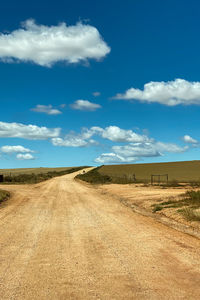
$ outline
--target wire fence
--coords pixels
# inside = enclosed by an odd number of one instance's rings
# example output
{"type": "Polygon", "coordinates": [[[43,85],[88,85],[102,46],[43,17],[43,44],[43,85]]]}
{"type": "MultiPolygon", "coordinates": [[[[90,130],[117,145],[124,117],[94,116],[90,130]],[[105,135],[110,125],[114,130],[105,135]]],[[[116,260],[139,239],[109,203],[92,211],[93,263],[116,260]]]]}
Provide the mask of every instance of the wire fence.
{"type": "Polygon", "coordinates": [[[155,183],[159,183],[157,184],[164,183],[168,183],[168,174],[152,174],[151,177],[151,184],[153,185],[155,183]]]}

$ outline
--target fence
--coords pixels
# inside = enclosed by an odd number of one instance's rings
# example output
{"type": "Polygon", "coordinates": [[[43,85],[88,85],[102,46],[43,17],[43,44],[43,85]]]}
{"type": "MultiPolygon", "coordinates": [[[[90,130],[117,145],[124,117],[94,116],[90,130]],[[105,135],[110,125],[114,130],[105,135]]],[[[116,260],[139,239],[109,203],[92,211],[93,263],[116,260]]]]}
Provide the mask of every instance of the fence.
{"type": "Polygon", "coordinates": [[[168,174],[161,174],[153,175],[152,173],[151,178],[151,183],[153,186],[153,183],[158,183],[158,184],[162,183],[166,182],[164,183],[168,183],[168,174]]]}
{"type": "Polygon", "coordinates": [[[119,175],[108,175],[111,176],[113,182],[118,183],[135,183],[136,181],[136,175],[134,174],[123,174],[119,175]]]}

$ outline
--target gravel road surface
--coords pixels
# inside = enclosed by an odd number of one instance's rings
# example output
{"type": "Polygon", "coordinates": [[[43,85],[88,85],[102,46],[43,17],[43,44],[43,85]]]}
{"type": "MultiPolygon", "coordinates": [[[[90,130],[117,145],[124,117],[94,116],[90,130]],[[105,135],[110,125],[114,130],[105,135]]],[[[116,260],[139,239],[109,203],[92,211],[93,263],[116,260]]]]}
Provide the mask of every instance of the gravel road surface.
{"type": "Polygon", "coordinates": [[[200,299],[200,240],[175,230],[157,222],[153,219],[134,213],[118,201],[101,194],[94,188],[73,180],[76,173],[55,178],[35,185],[14,185],[3,186],[4,189],[11,191],[12,197],[4,204],[0,206],[0,299],[60,300],[77,299],[149,299],[200,299]]]}

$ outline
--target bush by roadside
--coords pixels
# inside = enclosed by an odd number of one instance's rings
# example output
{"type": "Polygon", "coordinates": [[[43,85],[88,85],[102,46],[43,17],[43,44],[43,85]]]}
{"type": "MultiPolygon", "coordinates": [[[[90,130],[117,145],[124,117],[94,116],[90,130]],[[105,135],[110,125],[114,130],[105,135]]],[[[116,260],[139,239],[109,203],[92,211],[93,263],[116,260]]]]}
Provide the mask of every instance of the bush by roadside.
{"type": "Polygon", "coordinates": [[[111,177],[107,175],[103,175],[98,172],[98,170],[102,167],[98,167],[94,169],[93,169],[86,173],[77,175],[76,178],[80,179],[81,180],[85,181],[89,183],[95,184],[99,184],[110,183],[112,181],[111,177]]]}
{"type": "Polygon", "coordinates": [[[4,190],[0,190],[0,203],[7,200],[10,196],[10,193],[9,192],[4,190]]]}
{"type": "Polygon", "coordinates": [[[178,208],[177,212],[183,215],[187,220],[192,221],[200,221],[200,190],[194,191],[196,190],[190,190],[183,194],[181,198],[177,200],[178,199],[173,199],[156,204],[152,205],[153,209],[152,211],[155,212],[170,208],[178,208]]]}

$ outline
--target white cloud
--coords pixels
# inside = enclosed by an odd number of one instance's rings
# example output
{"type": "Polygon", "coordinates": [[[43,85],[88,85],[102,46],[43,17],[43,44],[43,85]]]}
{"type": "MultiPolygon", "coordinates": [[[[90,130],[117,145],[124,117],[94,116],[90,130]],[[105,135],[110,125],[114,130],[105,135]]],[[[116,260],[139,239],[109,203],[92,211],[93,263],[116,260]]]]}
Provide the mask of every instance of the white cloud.
{"type": "Polygon", "coordinates": [[[12,123],[0,122],[0,138],[10,137],[17,138],[21,138],[33,140],[47,140],[45,139],[51,138],[58,137],[60,133],[60,128],[48,129],[50,128],[45,127],[41,127],[34,125],[26,125],[19,123],[12,123]]]}
{"type": "Polygon", "coordinates": [[[101,95],[101,93],[99,92],[94,92],[92,93],[94,97],[97,97],[101,95]]]}
{"type": "Polygon", "coordinates": [[[83,128],[81,133],[79,134],[73,132],[67,135],[66,135],[64,139],[59,137],[51,139],[54,146],[76,147],[83,147],[91,145],[98,144],[96,140],[90,139],[94,136],[98,136],[104,139],[107,139],[114,142],[147,142],[152,140],[145,135],[141,135],[136,133],[131,130],[125,130],[120,128],[116,126],[109,126],[104,129],[103,128],[94,126],[88,129],[87,128],[83,128]]]}
{"type": "Polygon", "coordinates": [[[66,23],[62,23],[56,26],[37,25],[34,20],[30,19],[22,23],[22,27],[10,33],[6,34],[0,33],[0,59],[5,62],[23,61],[25,62],[30,61],[36,64],[49,67],[59,61],[65,61],[69,63],[76,63],[90,59],[94,59],[99,60],[107,55],[111,49],[103,40],[98,30],[92,26],[79,23],[73,26],[67,26],[66,23]]]}
{"type": "Polygon", "coordinates": [[[108,163],[123,163],[132,162],[138,160],[136,159],[138,158],[132,157],[125,158],[115,153],[104,153],[99,156],[99,157],[95,159],[95,162],[103,164],[108,163]]]}
{"type": "Polygon", "coordinates": [[[52,144],[55,146],[74,147],[84,147],[92,145],[96,145],[98,143],[92,139],[90,139],[90,134],[84,133],[83,131],[83,133],[78,135],[74,133],[69,133],[71,134],[66,135],[64,139],[62,138],[53,138],[52,140],[52,144]]]}
{"type": "Polygon", "coordinates": [[[153,103],[158,103],[163,104],[169,106],[174,106],[180,104],[188,105],[192,104],[196,104],[200,105],[200,82],[190,82],[183,79],[177,79],[173,81],[163,82],[165,81],[159,82],[150,82],[144,85],[144,89],[142,90],[134,88],[130,88],[123,94],[118,94],[113,98],[117,99],[132,100],[137,100],[142,102],[153,103]]]}
{"type": "Polygon", "coordinates": [[[74,103],[70,105],[73,109],[77,110],[88,111],[94,111],[98,109],[99,108],[101,108],[101,105],[94,103],[91,102],[87,100],[80,100],[82,99],[75,101],[74,103]]]}
{"type": "Polygon", "coordinates": [[[131,143],[127,145],[121,146],[114,146],[111,148],[113,152],[109,153],[104,153],[95,159],[95,162],[102,163],[102,164],[107,163],[119,163],[117,162],[125,163],[134,162],[138,160],[140,160],[145,157],[158,157],[164,155],[164,153],[168,152],[173,153],[180,153],[184,152],[189,149],[188,148],[187,146],[183,147],[181,147],[175,144],[158,142],[151,140],[150,142],[138,143],[131,143]]]}
{"type": "Polygon", "coordinates": [[[187,150],[188,149],[187,145],[186,147],[181,147],[175,144],[169,143],[165,143],[153,141],[152,142],[144,143],[132,143],[128,145],[122,146],[113,146],[112,149],[116,154],[122,155],[126,157],[152,157],[164,155],[162,154],[166,152],[175,153],[181,153],[187,150]]]}
{"type": "Polygon", "coordinates": [[[149,139],[146,135],[142,135],[138,134],[131,130],[125,130],[120,128],[116,126],[109,126],[104,129],[99,127],[93,127],[89,130],[92,132],[101,136],[102,138],[110,140],[114,142],[140,142],[149,141],[149,139]]]}
{"type": "Polygon", "coordinates": [[[152,140],[145,135],[141,135],[136,133],[131,130],[125,130],[120,128],[116,126],[109,126],[104,129],[103,128],[94,126],[88,129],[87,128],[83,128],[81,133],[79,134],[73,132],[67,135],[66,135],[64,139],[59,137],[55,138],[52,139],[52,141],[53,145],[57,146],[74,147],[82,147],[97,144],[96,140],[90,139],[94,136],[98,136],[104,139],[107,139],[114,142],[147,142],[152,140]]]}
{"type": "Polygon", "coordinates": [[[159,151],[149,143],[143,143],[145,144],[138,143],[134,144],[131,144],[123,146],[113,146],[112,149],[115,153],[122,156],[127,158],[130,157],[154,157],[159,156],[161,155],[159,151]]]}
{"type": "Polygon", "coordinates": [[[165,143],[157,141],[152,138],[150,138],[146,135],[138,134],[131,130],[125,130],[120,128],[116,126],[109,126],[105,128],[94,126],[90,128],[83,128],[80,134],[72,132],[68,134],[63,138],[58,137],[51,140],[54,146],[75,147],[84,147],[98,144],[97,140],[91,139],[95,136],[117,143],[129,143],[125,145],[115,145],[111,147],[111,152],[103,153],[95,159],[96,162],[101,163],[123,163],[134,162],[140,160],[145,157],[158,157],[163,155],[166,153],[182,153],[188,150],[190,148],[187,146],[182,147],[176,144],[172,143],[165,143]]]}
{"type": "Polygon", "coordinates": [[[31,111],[42,113],[44,113],[50,115],[57,115],[62,113],[61,111],[52,107],[52,105],[46,105],[48,106],[42,105],[37,105],[36,107],[31,109],[31,111]]]}
{"type": "Polygon", "coordinates": [[[24,147],[20,145],[13,146],[5,145],[6,146],[2,146],[0,149],[0,151],[7,154],[16,153],[29,153],[34,152],[34,151],[24,147]]]}
{"type": "Polygon", "coordinates": [[[32,155],[28,153],[24,154],[17,154],[16,157],[18,160],[32,160],[36,158],[32,155]]]}
{"type": "Polygon", "coordinates": [[[85,147],[89,145],[90,143],[87,141],[78,137],[73,137],[69,138],[65,137],[67,138],[62,139],[64,138],[53,138],[52,140],[52,144],[55,146],[74,147],[85,147]]]}
{"type": "Polygon", "coordinates": [[[183,138],[183,141],[187,143],[196,144],[198,143],[198,141],[190,136],[189,135],[185,135],[183,138]]]}

